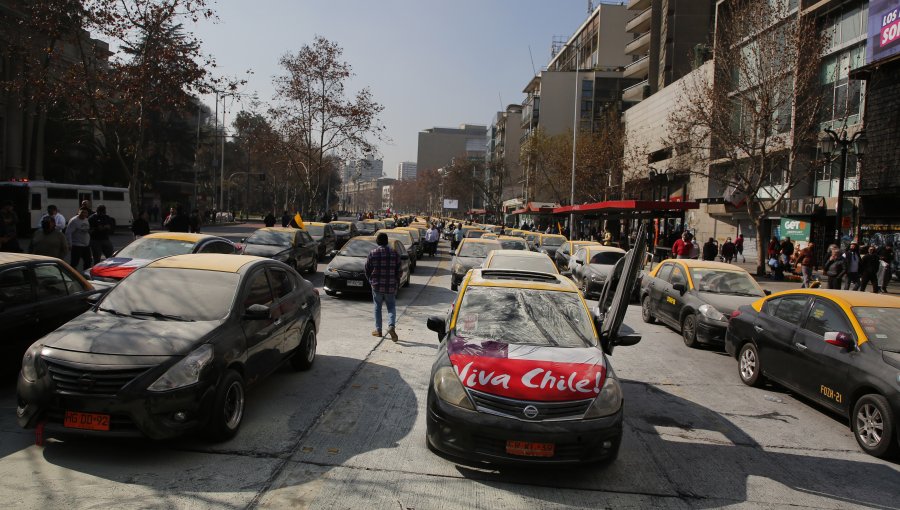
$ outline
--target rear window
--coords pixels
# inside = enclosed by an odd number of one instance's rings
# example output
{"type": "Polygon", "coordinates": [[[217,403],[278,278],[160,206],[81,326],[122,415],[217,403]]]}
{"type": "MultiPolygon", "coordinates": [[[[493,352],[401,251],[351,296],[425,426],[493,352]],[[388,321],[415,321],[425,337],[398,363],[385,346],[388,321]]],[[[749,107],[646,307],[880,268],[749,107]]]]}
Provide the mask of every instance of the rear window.
{"type": "Polygon", "coordinates": [[[371,251],[377,247],[377,244],[373,241],[353,239],[346,244],[344,246],[338,254],[339,256],[358,257],[367,257],[371,251]]]}
{"type": "Polygon", "coordinates": [[[502,249],[524,250],[528,249],[527,248],[524,241],[520,240],[500,240],[500,242],[502,249]]]}
{"type": "Polygon", "coordinates": [[[900,308],[854,307],[852,310],[870,341],[881,350],[900,352],[900,308]]]}
{"type": "Polygon", "coordinates": [[[149,238],[145,237],[134,241],[117,253],[116,257],[153,260],[163,257],[192,253],[195,243],[187,241],[169,239],[149,238]]]}
{"type": "Polygon", "coordinates": [[[487,256],[489,252],[500,248],[499,243],[493,242],[483,242],[479,243],[463,243],[459,250],[458,256],[465,257],[476,257],[483,258],[487,256]]]}
{"type": "Polygon", "coordinates": [[[561,246],[566,240],[563,236],[556,237],[544,236],[542,239],[541,244],[544,246],[561,246]]]}
{"type": "Polygon", "coordinates": [[[336,231],[348,231],[350,227],[349,226],[348,224],[340,223],[331,223],[332,229],[336,231]]]}
{"type": "Polygon", "coordinates": [[[256,230],[245,242],[245,244],[264,245],[290,247],[294,238],[294,234],[289,232],[274,231],[256,230]]]}
{"type": "Polygon", "coordinates": [[[600,252],[593,254],[590,260],[590,264],[614,265],[619,260],[624,257],[625,253],[615,252],[600,252]]]}
{"type": "Polygon", "coordinates": [[[513,269],[527,271],[533,271],[557,274],[557,271],[554,264],[546,257],[522,257],[499,255],[495,255],[491,260],[488,267],[492,268],[507,269],[513,269]]]}
{"type": "Polygon", "coordinates": [[[318,225],[310,225],[306,224],[306,229],[309,234],[313,236],[322,236],[324,233],[324,226],[318,225]]]}

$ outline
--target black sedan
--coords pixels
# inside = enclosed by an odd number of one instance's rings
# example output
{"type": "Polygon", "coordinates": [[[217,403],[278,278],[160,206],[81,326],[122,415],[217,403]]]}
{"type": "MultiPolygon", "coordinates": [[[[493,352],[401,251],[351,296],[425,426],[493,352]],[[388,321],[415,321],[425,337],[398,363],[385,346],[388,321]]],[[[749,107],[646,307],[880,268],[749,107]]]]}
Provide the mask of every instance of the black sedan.
{"type": "Polygon", "coordinates": [[[770,379],[849,419],[851,429],[861,450],[878,457],[893,457],[900,451],[900,428],[896,422],[900,412],[900,298],[881,294],[819,289],[801,289],[777,293],[740,308],[732,314],[726,337],[725,350],[738,360],[739,377],[746,385],[759,386],[770,379]]]}
{"type": "Polygon", "coordinates": [[[355,222],[351,221],[333,221],[328,224],[331,226],[335,236],[335,240],[336,244],[335,249],[339,249],[351,238],[359,235],[355,222]]]}
{"type": "Polygon", "coordinates": [[[96,287],[87,281],[66,263],[59,259],[45,256],[14,253],[0,253],[0,322],[3,328],[3,339],[0,343],[0,373],[15,373],[20,367],[20,361],[27,348],[36,340],[89,309],[91,305],[90,301],[109,289],[108,284],[98,283],[96,287]]]}
{"type": "Polygon", "coordinates": [[[309,233],[313,240],[318,243],[318,260],[323,261],[328,257],[333,256],[336,251],[337,245],[337,241],[335,233],[330,223],[314,222],[304,222],[304,229],[309,233]]]}
{"type": "MultiPolygon", "coordinates": [[[[357,294],[362,293],[371,294],[371,286],[366,276],[365,269],[367,258],[370,252],[377,247],[376,238],[372,236],[359,236],[348,241],[332,260],[325,270],[324,289],[327,295],[334,296],[338,294],[357,294]]],[[[401,263],[400,286],[405,287],[409,286],[410,280],[410,256],[401,241],[389,238],[388,245],[400,254],[401,263]]]]}
{"type": "Polygon", "coordinates": [[[489,253],[493,250],[497,250],[502,249],[502,245],[496,240],[473,238],[464,238],[460,243],[454,255],[451,265],[451,290],[456,291],[466,273],[473,268],[481,267],[489,253]]]}
{"type": "Polygon", "coordinates": [[[720,347],[724,344],[729,315],[740,306],[749,304],[767,294],[748,273],[736,265],[690,259],[665,260],[641,279],[640,296],[643,320],[649,324],[659,320],[681,332],[685,345],[695,347],[704,344],[720,347]]]}
{"type": "Polygon", "coordinates": [[[95,307],[33,344],[24,356],[18,382],[17,419],[24,428],[43,427],[46,434],[85,434],[115,437],[144,436],[159,440],[202,429],[211,440],[225,440],[238,433],[245,405],[245,386],[275,371],[285,360],[298,370],[309,369],[315,360],[317,331],[320,326],[320,300],[313,286],[283,263],[258,257],[192,254],[163,258],[135,271],[112,289],[95,307]]]}
{"type": "Polygon", "coordinates": [[[315,273],[317,269],[319,250],[319,243],[313,240],[309,233],[305,230],[288,227],[267,227],[256,230],[250,237],[243,240],[242,254],[259,256],[271,258],[287,264],[299,272],[315,273]]]}
{"type": "Polygon", "coordinates": [[[569,271],[567,272],[579,287],[586,298],[590,299],[599,295],[615,264],[624,257],[626,251],[615,247],[592,245],[586,245],[578,248],[569,262],[569,271]]]}

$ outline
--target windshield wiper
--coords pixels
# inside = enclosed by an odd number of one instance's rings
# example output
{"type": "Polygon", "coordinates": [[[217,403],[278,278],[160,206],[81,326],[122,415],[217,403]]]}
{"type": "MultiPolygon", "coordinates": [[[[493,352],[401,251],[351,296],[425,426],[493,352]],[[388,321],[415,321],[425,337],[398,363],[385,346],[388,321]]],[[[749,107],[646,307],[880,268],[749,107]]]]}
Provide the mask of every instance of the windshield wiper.
{"type": "Polygon", "coordinates": [[[171,320],[186,322],[193,322],[193,320],[185,318],[180,316],[174,315],[164,314],[157,311],[132,311],[129,315],[136,317],[154,317],[152,318],[171,320]]]}
{"type": "Polygon", "coordinates": [[[98,307],[97,310],[104,312],[110,313],[117,316],[129,316],[129,315],[110,308],[98,307]]]}

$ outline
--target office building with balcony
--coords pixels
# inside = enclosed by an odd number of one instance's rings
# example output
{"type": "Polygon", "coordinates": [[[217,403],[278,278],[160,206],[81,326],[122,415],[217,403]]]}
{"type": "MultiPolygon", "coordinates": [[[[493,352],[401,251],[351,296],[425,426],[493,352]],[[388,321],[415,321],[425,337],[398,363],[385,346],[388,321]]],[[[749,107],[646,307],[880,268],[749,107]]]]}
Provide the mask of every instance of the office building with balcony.
{"type": "Polygon", "coordinates": [[[487,127],[483,125],[463,124],[456,128],[435,127],[423,130],[418,134],[417,157],[416,167],[418,172],[429,170],[434,170],[450,165],[453,159],[461,157],[478,161],[484,161],[486,146],[487,127]]]}
{"type": "Polygon", "coordinates": [[[624,49],[631,61],[624,70],[623,77],[637,79],[638,83],[624,92],[623,99],[627,101],[641,101],[679,79],[693,70],[710,55],[716,0],[629,0],[626,7],[634,15],[624,26],[630,37],[624,49]]]}

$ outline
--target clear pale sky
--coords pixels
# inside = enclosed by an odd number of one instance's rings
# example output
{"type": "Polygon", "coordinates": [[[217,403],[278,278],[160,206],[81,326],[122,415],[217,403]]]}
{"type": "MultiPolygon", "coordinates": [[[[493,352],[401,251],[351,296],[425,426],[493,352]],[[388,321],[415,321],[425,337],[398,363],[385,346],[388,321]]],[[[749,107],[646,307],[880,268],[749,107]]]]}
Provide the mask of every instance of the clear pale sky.
{"type": "MultiPolygon", "coordinates": [[[[356,75],[348,85],[352,92],[367,85],[385,109],[381,118],[391,142],[380,146],[386,176],[395,177],[399,162],[416,160],[418,131],[436,126],[452,128],[464,123],[489,125],[497,111],[523,100],[522,90],[533,75],[529,45],[537,71],[548,63],[552,36],[570,36],[587,19],[587,0],[234,0],[219,0],[212,5],[219,18],[216,24],[206,21],[193,27],[203,44],[203,51],[218,60],[218,74],[244,76],[247,69],[254,71],[243,91],[256,94],[264,102],[273,96],[272,77],[281,71],[276,61],[287,52],[295,52],[320,35],[340,44],[356,75]]],[[[241,105],[228,102],[228,125],[241,105]]]]}

